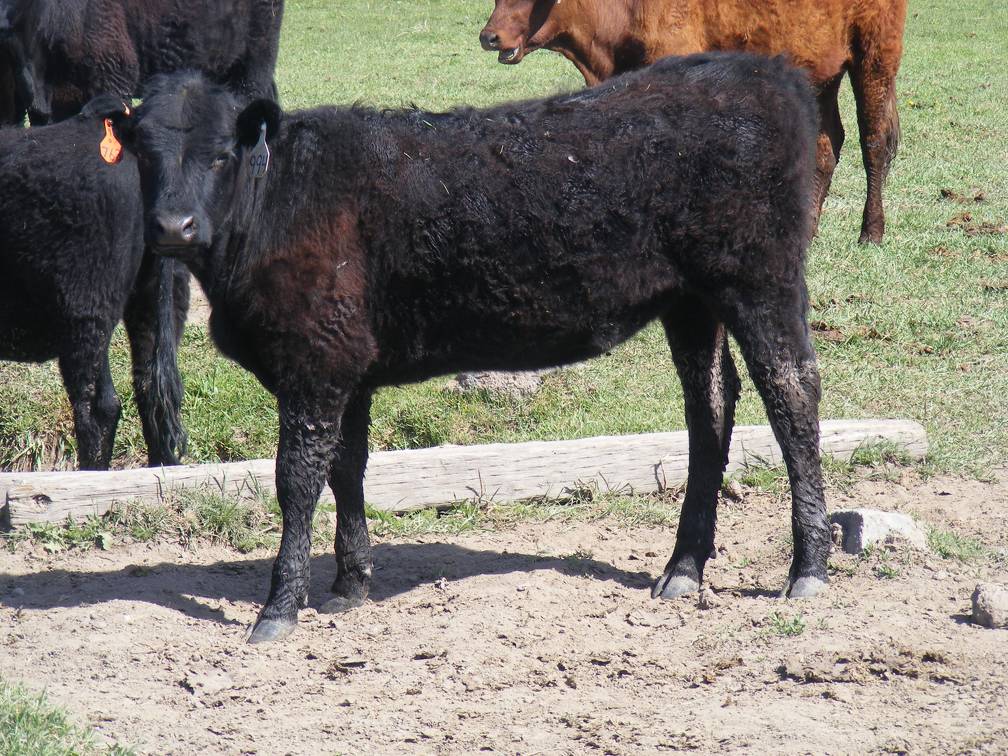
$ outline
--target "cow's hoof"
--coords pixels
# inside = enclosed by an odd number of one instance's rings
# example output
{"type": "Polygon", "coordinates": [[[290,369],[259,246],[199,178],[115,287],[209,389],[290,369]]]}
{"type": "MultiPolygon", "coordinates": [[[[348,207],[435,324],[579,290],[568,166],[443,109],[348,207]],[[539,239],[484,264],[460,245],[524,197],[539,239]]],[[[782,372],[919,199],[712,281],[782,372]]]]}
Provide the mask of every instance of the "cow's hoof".
{"type": "Polygon", "coordinates": [[[700,586],[698,581],[690,577],[678,575],[671,575],[666,573],[655,583],[651,593],[652,598],[673,599],[687,594],[699,592],[700,586]]]}
{"type": "Polygon", "coordinates": [[[791,598],[811,598],[817,595],[823,591],[828,587],[828,583],[820,578],[812,577],[801,577],[789,584],[782,593],[782,597],[791,598]]]}
{"type": "Polygon", "coordinates": [[[336,596],[322,604],[318,611],[324,614],[334,614],[344,612],[362,606],[365,600],[364,596],[336,596]]]}
{"type": "Polygon", "coordinates": [[[292,633],[297,626],[297,622],[283,619],[262,619],[258,620],[247,638],[247,643],[252,644],[270,642],[284,639],[292,633]]]}

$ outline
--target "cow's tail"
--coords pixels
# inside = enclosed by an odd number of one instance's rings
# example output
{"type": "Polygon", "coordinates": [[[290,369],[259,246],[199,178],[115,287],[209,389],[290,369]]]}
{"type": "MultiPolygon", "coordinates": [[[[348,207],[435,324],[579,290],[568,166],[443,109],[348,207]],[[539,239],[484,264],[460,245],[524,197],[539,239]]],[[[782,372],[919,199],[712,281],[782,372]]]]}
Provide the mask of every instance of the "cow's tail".
{"type": "Polygon", "coordinates": [[[188,304],[188,275],[179,269],[180,263],[168,257],[156,256],[155,260],[157,285],[156,322],[150,378],[153,422],[158,452],[155,458],[154,448],[150,450],[152,464],[177,465],[186,451],[188,440],[181,418],[183,395],[183,384],[177,361],[177,352],[188,304]]]}

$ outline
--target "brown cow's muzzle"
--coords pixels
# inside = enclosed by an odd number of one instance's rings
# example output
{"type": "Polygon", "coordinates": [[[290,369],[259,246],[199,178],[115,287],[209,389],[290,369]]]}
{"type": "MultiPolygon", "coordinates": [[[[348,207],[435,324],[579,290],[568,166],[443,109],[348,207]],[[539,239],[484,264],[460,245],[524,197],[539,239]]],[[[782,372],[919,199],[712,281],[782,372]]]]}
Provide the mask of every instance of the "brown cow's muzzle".
{"type": "Polygon", "coordinates": [[[524,56],[525,52],[524,40],[520,36],[512,40],[503,39],[497,31],[492,30],[489,24],[481,32],[479,36],[481,45],[487,51],[499,51],[498,62],[506,64],[515,64],[520,62],[524,56]]]}

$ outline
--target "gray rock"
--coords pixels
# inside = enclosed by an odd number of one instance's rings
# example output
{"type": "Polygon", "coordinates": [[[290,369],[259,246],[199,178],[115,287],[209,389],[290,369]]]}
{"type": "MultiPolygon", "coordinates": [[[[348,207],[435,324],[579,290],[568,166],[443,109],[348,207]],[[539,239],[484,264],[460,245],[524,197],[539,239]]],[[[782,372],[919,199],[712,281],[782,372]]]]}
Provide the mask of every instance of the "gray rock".
{"type": "Polygon", "coordinates": [[[927,549],[927,535],[913,520],[910,516],[900,513],[869,509],[839,510],[830,515],[830,522],[839,525],[842,531],[841,546],[846,553],[859,554],[869,545],[892,538],[900,538],[920,549],[927,549]]]}
{"type": "Polygon", "coordinates": [[[449,385],[449,389],[465,393],[480,390],[507,393],[517,397],[527,396],[535,393],[542,382],[543,376],[551,370],[508,372],[480,372],[460,373],[449,385]]]}
{"type": "Polygon", "coordinates": [[[993,583],[979,583],[972,595],[972,616],[975,623],[990,628],[1008,629],[1008,585],[993,583]]]}

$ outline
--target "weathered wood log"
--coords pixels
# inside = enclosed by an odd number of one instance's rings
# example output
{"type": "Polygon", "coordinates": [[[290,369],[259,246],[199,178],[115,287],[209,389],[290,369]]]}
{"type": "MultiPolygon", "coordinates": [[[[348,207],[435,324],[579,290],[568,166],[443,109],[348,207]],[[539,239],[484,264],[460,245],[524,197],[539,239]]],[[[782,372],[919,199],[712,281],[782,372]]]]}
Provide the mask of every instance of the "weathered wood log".
{"type": "MultiPolygon", "coordinates": [[[[367,502],[379,510],[406,511],[478,498],[505,501],[561,494],[565,488],[594,483],[604,489],[651,492],[686,481],[688,462],[688,440],[685,431],[622,436],[605,436],[573,440],[445,447],[372,453],[364,489],[367,502]]],[[[114,504],[139,500],[149,503],[161,502],[171,491],[208,485],[223,493],[242,495],[258,490],[275,493],[274,460],[265,459],[246,462],[108,471],[0,473],[0,503],[5,526],[14,527],[33,522],[58,522],[106,513],[114,504]]],[[[925,431],[918,423],[904,420],[824,421],[821,426],[821,448],[824,453],[846,461],[861,445],[885,442],[896,446],[913,458],[922,458],[928,449],[925,431]]],[[[728,474],[748,465],[777,464],[783,459],[769,426],[738,426],[733,433],[728,474]]],[[[332,501],[331,492],[326,487],[322,499],[332,501]]]]}

